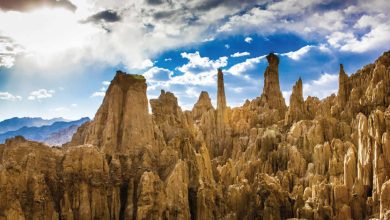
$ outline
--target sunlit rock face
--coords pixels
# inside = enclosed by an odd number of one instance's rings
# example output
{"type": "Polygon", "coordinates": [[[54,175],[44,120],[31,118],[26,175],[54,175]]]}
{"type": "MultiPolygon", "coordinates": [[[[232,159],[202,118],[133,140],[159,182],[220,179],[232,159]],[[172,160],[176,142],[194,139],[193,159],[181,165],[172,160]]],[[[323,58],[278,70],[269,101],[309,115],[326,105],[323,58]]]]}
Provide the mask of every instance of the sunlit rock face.
{"type": "Polygon", "coordinates": [[[28,141],[21,137],[10,139],[0,146],[0,219],[238,219],[390,219],[390,213],[390,52],[386,52],[374,63],[349,76],[340,68],[339,92],[322,100],[314,97],[303,99],[301,78],[294,85],[289,108],[285,105],[280,90],[277,67],[279,60],[273,53],[268,56],[269,65],[265,72],[265,85],[262,96],[246,102],[243,106],[231,109],[226,104],[222,71],[218,72],[218,106],[214,108],[207,92],[202,92],[191,111],[182,111],[174,94],[163,90],[158,98],[150,100],[151,114],[148,109],[145,79],[141,76],[118,72],[107,91],[106,96],[93,121],[86,123],[80,127],[71,142],[60,148],[52,148],[40,143],[28,141]]]}

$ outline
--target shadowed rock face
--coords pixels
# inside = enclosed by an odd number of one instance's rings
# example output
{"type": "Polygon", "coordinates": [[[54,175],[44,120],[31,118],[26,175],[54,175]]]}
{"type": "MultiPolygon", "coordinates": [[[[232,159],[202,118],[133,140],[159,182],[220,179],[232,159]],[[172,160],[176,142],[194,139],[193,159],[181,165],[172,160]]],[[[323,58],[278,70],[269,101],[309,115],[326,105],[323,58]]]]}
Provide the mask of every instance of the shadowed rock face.
{"type": "Polygon", "coordinates": [[[61,148],[51,148],[40,143],[28,141],[21,137],[10,139],[0,146],[0,219],[235,219],[386,219],[390,217],[390,83],[390,52],[386,52],[373,64],[368,65],[351,76],[346,75],[341,66],[339,92],[322,100],[312,97],[303,100],[301,79],[294,85],[289,108],[285,106],[280,91],[277,68],[279,60],[276,55],[271,54],[267,57],[269,64],[265,73],[265,85],[262,96],[246,102],[243,106],[231,109],[226,104],[223,88],[222,71],[218,78],[218,96],[221,101],[215,110],[207,93],[202,92],[192,111],[182,111],[173,93],[162,91],[159,97],[150,101],[152,114],[148,113],[145,79],[141,76],[117,72],[93,121],[86,123],[79,128],[71,142],[61,148]],[[219,119],[222,109],[224,120],[219,119]]]}

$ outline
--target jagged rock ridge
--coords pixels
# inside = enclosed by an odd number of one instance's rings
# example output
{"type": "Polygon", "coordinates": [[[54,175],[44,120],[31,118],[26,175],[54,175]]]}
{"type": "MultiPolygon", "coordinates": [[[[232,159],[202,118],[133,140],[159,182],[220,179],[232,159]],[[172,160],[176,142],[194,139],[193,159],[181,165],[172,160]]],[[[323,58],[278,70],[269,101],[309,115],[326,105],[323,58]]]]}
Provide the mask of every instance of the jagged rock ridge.
{"type": "Polygon", "coordinates": [[[158,98],[151,100],[152,115],[148,114],[145,78],[118,72],[108,90],[105,98],[94,119],[80,127],[70,143],[62,148],[49,148],[43,144],[27,141],[20,137],[8,140],[0,148],[0,219],[218,219],[377,219],[390,219],[390,108],[389,104],[390,52],[386,52],[373,64],[367,66],[350,76],[346,75],[341,65],[339,93],[322,100],[312,97],[302,98],[302,80],[297,80],[288,109],[281,95],[277,67],[279,59],[271,53],[268,57],[269,65],[265,72],[263,95],[239,107],[231,109],[224,102],[222,70],[218,73],[218,106],[214,110],[207,92],[202,92],[192,111],[182,111],[173,93],[162,91],[158,98]]]}

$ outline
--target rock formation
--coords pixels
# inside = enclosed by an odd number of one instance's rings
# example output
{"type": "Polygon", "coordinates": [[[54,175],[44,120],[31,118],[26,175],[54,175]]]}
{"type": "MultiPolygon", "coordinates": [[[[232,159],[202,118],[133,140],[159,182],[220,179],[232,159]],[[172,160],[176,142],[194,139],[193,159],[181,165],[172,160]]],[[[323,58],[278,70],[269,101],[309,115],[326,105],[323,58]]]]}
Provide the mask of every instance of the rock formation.
{"type": "Polygon", "coordinates": [[[230,219],[382,219],[390,219],[390,85],[390,52],[385,52],[375,63],[366,66],[351,76],[346,76],[341,65],[339,93],[320,100],[314,97],[302,98],[302,80],[298,80],[294,87],[289,108],[285,106],[279,87],[277,67],[279,61],[276,55],[269,55],[263,94],[254,100],[247,100],[243,106],[231,109],[226,105],[221,72],[218,82],[218,107],[214,110],[207,92],[202,92],[192,111],[182,111],[173,93],[162,91],[158,98],[150,100],[152,115],[148,110],[145,79],[141,76],[118,72],[111,84],[94,120],[81,126],[73,137],[71,142],[60,148],[51,148],[41,143],[28,141],[21,137],[10,139],[0,146],[0,219],[230,219]],[[218,133],[220,122],[224,123],[223,133],[218,133]]]}
{"type": "Polygon", "coordinates": [[[264,73],[264,82],[263,93],[261,94],[261,98],[262,102],[270,108],[272,109],[276,109],[279,111],[280,115],[284,115],[287,108],[286,107],[285,102],[280,89],[279,78],[279,69],[278,71],[279,60],[278,56],[272,53],[271,53],[265,58],[267,58],[268,64],[269,64],[264,73]]]}
{"type": "Polygon", "coordinates": [[[302,81],[300,77],[299,79],[293,87],[291,96],[290,97],[290,105],[287,112],[286,113],[285,123],[289,125],[290,125],[294,122],[302,120],[307,118],[308,113],[307,112],[305,104],[303,97],[302,81]]]}
{"type": "Polygon", "coordinates": [[[218,138],[219,138],[223,139],[225,134],[225,125],[227,124],[226,103],[226,99],[224,85],[223,73],[221,69],[218,69],[218,73],[217,75],[218,79],[217,94],[217,114],[216,118],[217,122],[217,132],[218,138]]]}

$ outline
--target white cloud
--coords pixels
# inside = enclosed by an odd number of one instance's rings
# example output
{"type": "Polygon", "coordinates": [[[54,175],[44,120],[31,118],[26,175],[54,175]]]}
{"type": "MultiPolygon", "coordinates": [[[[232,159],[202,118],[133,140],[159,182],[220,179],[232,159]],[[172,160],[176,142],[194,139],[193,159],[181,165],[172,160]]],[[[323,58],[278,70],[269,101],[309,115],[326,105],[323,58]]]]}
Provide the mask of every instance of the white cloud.
{"type": "Polygon", "coordinates": [[[193,87],[189,87],[185,90],[185,94],[189,97],[193,98],[197,98],[198,97],[200,93],[193,87]]]}
{"type": "Polygon", "coordinates": [[[107,86],[109,86],[111,82],[109,81],[104,81],[103,80],[102,85],[107,86]]]}
{"type": "Polygon", "coordinates": [[[154,64],[150,59],[146,59],[144,60],[140,63],[136,63],[131,66],[131,68],[138,69],[144,69],[152,67],[154,64]]]}
{"type": "Polygon", "coordinates": [[[227,70],[227,72],[233,75],[242,75],[246,73],[246,72],[255,68],[256,68],[256,65],[262,61],[266,56],[267,55],[263,55],[258,57],[246,59],[244,62],[236,64],[231,67],[227,70]]]}
{"type": "Polygon", "coordinates": [[[181,57],[188,59],[189,62],[180,67],[176,68],[180,71],[184,73],[188,72],[195,73],[211,71],[215,71],[219,68],[224,67],[228,64],[227,63],[228,58],[225,56],[218,58],[220,59],[214,60],[210,60],[209,57],[202,57],[199,52],[199,51],[194,52],[196,53],[185,53],[187,52],[181,53],[181,57]]]}
{"type": "Polygon", "coordinates": [[[281,54],[282,56],[286,56],[294,60],[298,60],[307,53],[308,53],[310,49],[314,47],[315,46],[309,45],[307,45],[303,47],[296,51],[293,51],[281,54]]]}
{"type": "Polygon", "coordinates": [[[143,75],[146,79],[148,83],[152,82],[161,81],[166,81],[170,80],[172,75],[173,75],[173,72],[167,69],[162,68],[158,67],[152,67],[143,74],[143,75]]]}
{"type": "Polygon", "coordinates": [[[287,91],[282,91],[282,94],[285,100],[287,106],[289,106],[290,97],[292,92],[291,90],[287,91]]]}
{"type": "Polygon", "coordinates": [[[229,50],[230,46],[229,44],[225,44],[224,46],[227,50],[228,48],[229,50]]]}
{"type": "Polygon", "coordinates": [[[203,42],[210,42],[215,40],[215,38],[213,37],[208,37],[210,38],[206,38],[201,41],[203,42]]]}
{"type": "Polygon", "coordinates": [[[17,95],[14,95],[8,92],[0,92],[0,100],[14,101],[18,101],[22,100],[22,97],[17,95]]]}
{"type": "MultiPolygon", "coordinates": [[[[148,84],[148,91],[151,91],[159,89],[171,89],[172,86],[190,86],[183,90],[183,94],[189,98],[193,98],[199,95],[195,90],[197,86],[208,86],[216,84],[216,79],[217,69],[227,66],[228,62],[228,58],[226,56],[213,60],[208,57],[202,57],[198,51],[192,53],[188,53],[184,52],[180,55],[189,61],[181,66],[180,66],[175,69],[175,74],[173,71],[163,68],[155,66],[146,71],[143,75],[146,79],[148,84]]],[[[176,94],[179,92],[175,90],[176,94]]]]}
{"type": "Polygon", "coordinates": [[[95,92],[90,96],[93,97],[104,97],[105,96],[105,92],[99,91],[101,92],[95,92]]]}
{"type": "Polygon", "coordinates": [[[247,43],[251,43],[253,40],[251,37],[247,37],[243,40],[247,43]]]}
{"type": "Polygon", "coordinates": [[[11,68],[14,64],[15,60],[15,56],[19,55],[18,54],[22,53],[23,49],[18,45],[17,45],[9,38],[0,36],[0,67],[11,68]]]}
{"type": "Polygon", "coordinates": [[[172,58],[166,58],[163,60],[167,62],[168,61],[172,61],[172,58]]]}
{"type": "Polygon", "coordinates": [[[40,89],[35,91],[30,92],[29,97],[28,95],[28,100],[38,100],[45,99],[53,97],[53,96],[55,92],[55,90],[40,89]]]}
{"type": "Polygon", "coordinates": [[[231,57],[237,57],[248,56],[251,54],[248,52],[237,52],[233,54],[232,53],[231,57]]]}
{"type": "Polygon", "coordinates": [[[79,105],[75,103],[73,103],[72,102],[71,107],[77,107],[79,105]]]}
{"type": "Polygon", "coordinates": [[[235,93],[241,93],[242,92],[244,88],[240,87],[236,87],[232,89],[235,93]]]}
{"type": "Polygon", "coordinates": [[[390,45],[390,26],[388,21],[390,18],[388,11],[390,10],[390,5],[383,0],[379,0],[370,2],[358,1],[352,5],[348,5],[343,8],[318,10],[323,1],[318,0],[310,1],[287,0],[289,1],[279,1],[274,3],[270,3],[266,9],[255,7],[243,14],[239,14],[229,17],[228,21],[219,26],[218,32],[228,33],[232,34],[239,33],[243,33],[267,35],[281,31],[285,33],[294,33],[308,39],[316,39],[321,42],[327,40],[330,45],[342,51],[359,53],[367,51],[381,49],[385,45],[390,45]]]}
{"type": "Polygon", "coordinates": [[[336,47],[340,48],[340,50],[345,51],[352,52],[356,52],[360,53],[381,48],[385,45],[390,45],[390,24],[387,22],[390,18],[383,15],[384,14],[378,14],[380,15],[374,16],[363,15],[356,23],[354,27],[359,30],[370,29],[363,36],[359,38],[355,34],[351,33],[345,34],[331,35],[328,40],[335,43],[336,47]]]}
{"type": "Polygon", "coordinates": [[[313,80],[307,83],[303,83],[303,93],[305,97],[310,96],[315,96],[321,99],[322,99],[338,91],[338,76],[337,74],[333,74],[323,73],[317,80],[313,80]]]}

